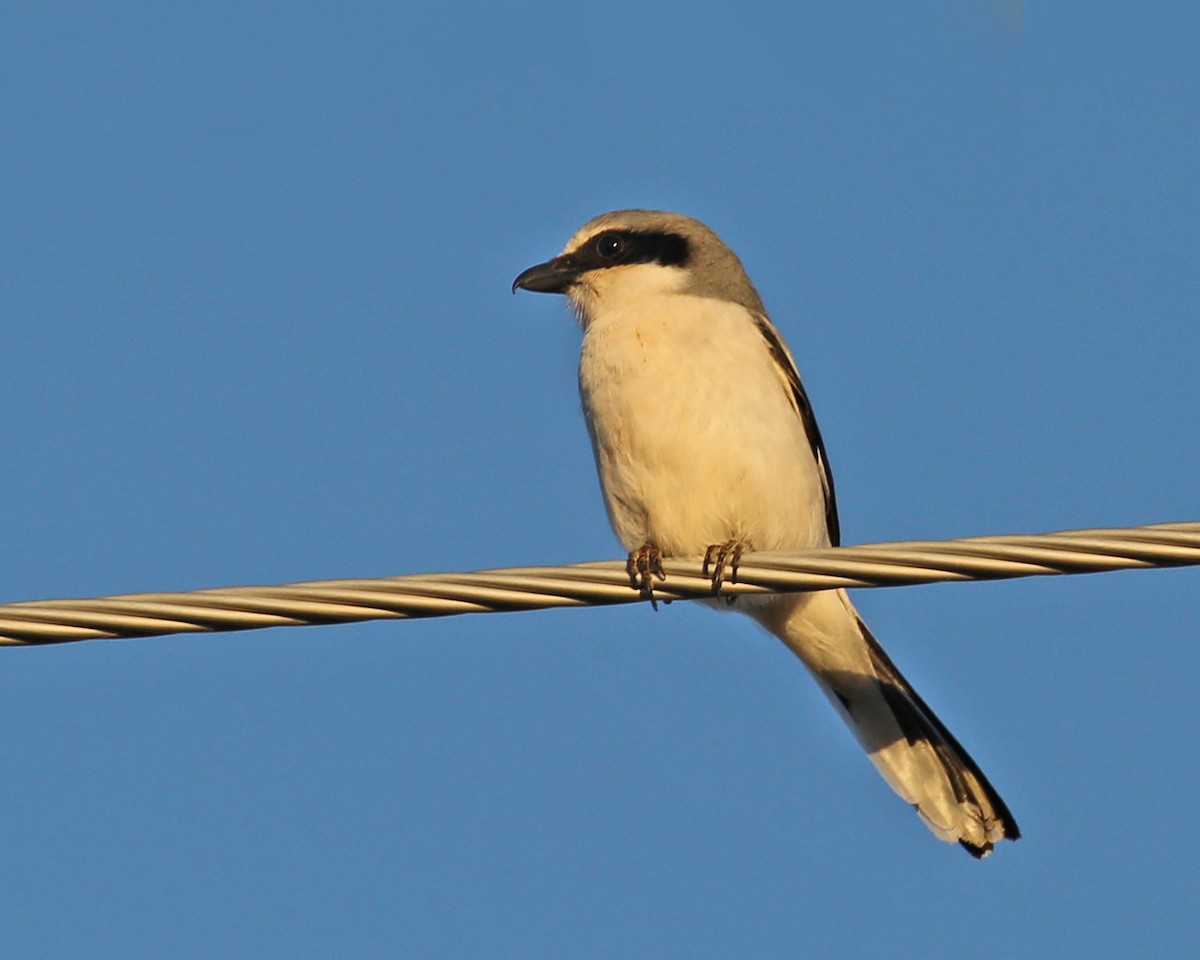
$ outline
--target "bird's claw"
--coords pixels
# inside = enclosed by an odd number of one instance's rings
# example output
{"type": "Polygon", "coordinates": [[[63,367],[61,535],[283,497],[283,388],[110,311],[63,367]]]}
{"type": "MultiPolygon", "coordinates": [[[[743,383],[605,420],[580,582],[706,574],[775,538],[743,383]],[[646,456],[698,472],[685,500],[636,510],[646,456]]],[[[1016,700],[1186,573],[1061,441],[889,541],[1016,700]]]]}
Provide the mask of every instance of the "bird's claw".
{"type": "Polygon", "coordinates": [[[666,575],[662,565],[662,554],[658,547],[650,543],[646,543],[640,549],[629,552],[626,568],[633,589],[637,590],[641,597],[650,600],[653,608],[657,611],[657,602],[653,593],[653,577],[665,582],[666,575]]]}
{"type": "Polygon", "coordinates": [[[710,577],[714,595],[719,595],[721,587],[726,579],[725,574],[727,568],[729,573],[728,582],[736,584],[739,564],[742,556],[748,546],[745,542],[737,540],[728,540],[723,543],[710,545],[706,550],[702,568],[702,576],[710,577]]]}

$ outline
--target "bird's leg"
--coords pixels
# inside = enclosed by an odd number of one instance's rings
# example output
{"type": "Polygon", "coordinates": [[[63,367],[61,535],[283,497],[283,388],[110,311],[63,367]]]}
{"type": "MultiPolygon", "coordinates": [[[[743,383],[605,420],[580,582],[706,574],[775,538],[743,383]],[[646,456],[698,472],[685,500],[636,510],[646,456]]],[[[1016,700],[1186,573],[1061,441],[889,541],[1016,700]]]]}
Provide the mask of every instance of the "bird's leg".
{"type": "Polygon", "coordinates": [[[706,550],[702,568],[702,576],[710,577],[714,595],[718,595],[725,578],[725,573],[728,566],[730,583],[736,583],[738,568],[742,555],[751,546],[744,541],[732,539],[723,543],[710,545],[706,550]]]}
{"type": "Polygon", "coordinates": [[[654,544],[647,542],[637,550],[629,552],[626,569],[633,589],[637,590],[642,598],[650,599],[653,608],[657,611],[657,603],[653,594],[653,578],[657,577],[660,581],[665,581],[666,577],[662,564],[662,555],[660,549],[654,544]]]}

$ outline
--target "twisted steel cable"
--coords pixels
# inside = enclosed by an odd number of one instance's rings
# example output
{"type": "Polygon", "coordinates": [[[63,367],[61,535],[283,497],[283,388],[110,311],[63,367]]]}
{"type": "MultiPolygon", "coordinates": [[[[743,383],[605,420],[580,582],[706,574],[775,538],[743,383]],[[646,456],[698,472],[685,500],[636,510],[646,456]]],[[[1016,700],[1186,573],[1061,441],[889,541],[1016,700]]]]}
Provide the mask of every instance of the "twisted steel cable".
{"type": "MultiPolygon", "coordinates": [[[[620,560],[555,567],[522,567],[465,573],[423,574],[382,578],[314,581],[272,586],[231,587],[182,592],[128,594],[100,598],[30,601],[0,605],[0,645],[40,645],[84,640],[425,617],[557,607],[629,603],[641,600],[620,560]]],[[[986,536],[945,541],[911,541],[795,551],[746,553],[741,559],[735,583],[723,583],[721,595],[735,595],[1100,572],[1121,569],[1200,565],[1200,521],[1123,528],[1091,529],[1031,535],[986,536]]],[[[661,600],[712,598],[713,587],[698,558],[664,560],[665,582],[655,583],[654,596],[661,600]]]]}

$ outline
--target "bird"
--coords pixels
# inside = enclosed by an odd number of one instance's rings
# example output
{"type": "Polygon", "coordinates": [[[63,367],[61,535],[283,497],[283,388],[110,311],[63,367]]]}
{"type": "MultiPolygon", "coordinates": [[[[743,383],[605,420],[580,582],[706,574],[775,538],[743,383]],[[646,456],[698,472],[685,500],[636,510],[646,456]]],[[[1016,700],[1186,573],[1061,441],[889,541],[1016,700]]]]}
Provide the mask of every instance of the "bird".
{"type": "Polygon", "coordinates": [[[1018,840],[1020,830],[1003,800],[967,752],[910,685],[868,629],[844,590],[733,597],[719,595],[723,580],[735,580],[742,552],[839,546],[840,530],[833,478],[825,445],[791,351],[773,323],[737,255],[710,228],[694,218],[664,211],[629,209],[602,213],[579,228],[556,257],[520,272],[511,289],[565,295],[583,330],[578,372],[581,401],[609,521],[627,553],[631,585],[653,602],[653,582],[665,580],[662,558],[702,558],[704,575],[712,577],[714,598],[703,602],[732,606],[777,636],[804,664],[855,735],[883,777],[940,840],[958,843],[977,859],[988,855],[1000,839],[1018,840]]]}

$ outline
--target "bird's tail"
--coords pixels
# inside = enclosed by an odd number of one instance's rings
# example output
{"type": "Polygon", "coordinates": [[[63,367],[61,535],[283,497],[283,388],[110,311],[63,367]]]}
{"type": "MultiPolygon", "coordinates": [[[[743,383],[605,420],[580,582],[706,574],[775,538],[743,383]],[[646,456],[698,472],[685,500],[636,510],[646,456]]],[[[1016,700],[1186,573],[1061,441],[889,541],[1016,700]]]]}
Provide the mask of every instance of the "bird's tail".
{"type": "Polygon", "coordinates": [[[748,612],[779,637],[806,664],[853,731],[882,775],[898,794],[913,805],[927,826],[942,840],[958,842],[975,857],[985,857],[999,839],[1018,840],[1020,831],[1008,808],[976,764],[905,679],[863,623],[843,590],[785,596],[748,612]]]}

